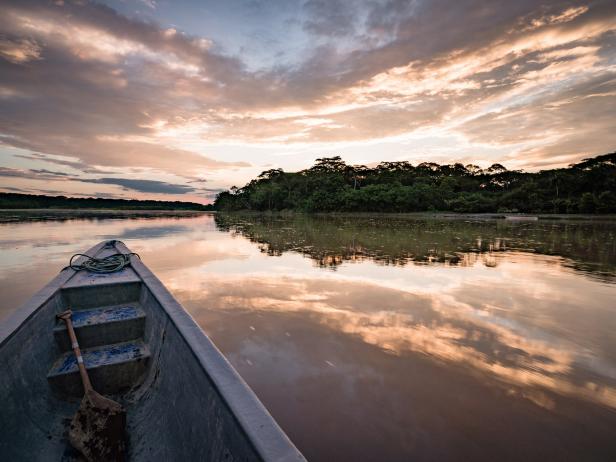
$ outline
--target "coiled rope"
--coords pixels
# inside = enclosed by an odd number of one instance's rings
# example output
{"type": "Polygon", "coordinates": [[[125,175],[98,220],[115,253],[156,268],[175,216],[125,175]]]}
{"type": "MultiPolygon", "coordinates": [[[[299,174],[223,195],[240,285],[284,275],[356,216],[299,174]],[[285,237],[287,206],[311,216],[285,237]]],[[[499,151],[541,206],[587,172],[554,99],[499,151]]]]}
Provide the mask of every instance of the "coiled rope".
{"type": "Polygon", "coordinates": [[[90,256],[83,254],[74,254],[69,261],[69,267],[76,271],[86,270],[95,273],[111,273],[119,271],[130,264],[130,257],[133,255],[140,258],[138,254],[132,252],[127,254],[118,253],[101,258],[90,257],[90,256]],[[80,264],[73,263],[73,260],[79,257],[86,257],[86,260],[80,264]]]}

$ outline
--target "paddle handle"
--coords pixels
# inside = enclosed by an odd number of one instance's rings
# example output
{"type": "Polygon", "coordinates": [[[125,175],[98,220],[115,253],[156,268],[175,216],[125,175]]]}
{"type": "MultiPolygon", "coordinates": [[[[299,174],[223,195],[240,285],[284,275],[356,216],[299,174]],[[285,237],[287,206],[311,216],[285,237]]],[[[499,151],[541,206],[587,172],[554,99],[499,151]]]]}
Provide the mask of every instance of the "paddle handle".
{"type": "Polygon", "coordinates": [[[85,393],[87,393],[93,389],[92,385],[89,378],[80,349],[73,326],[71,317],[73,312],[70,309],[57,315],[58,318],[63,320],[66,324],[73,351],[76,357],[79,370],[85,393]]]}

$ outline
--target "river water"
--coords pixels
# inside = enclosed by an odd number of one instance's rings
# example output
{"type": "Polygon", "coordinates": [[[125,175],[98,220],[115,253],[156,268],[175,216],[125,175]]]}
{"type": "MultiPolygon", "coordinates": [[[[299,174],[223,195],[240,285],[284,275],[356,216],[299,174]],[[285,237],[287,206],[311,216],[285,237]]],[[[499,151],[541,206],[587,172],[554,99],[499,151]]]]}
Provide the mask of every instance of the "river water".
{"type": "Polygon", "coordinates": [[[138,254],[184,306],[228,358],[303,453],[312,461],[465,460],[616,460],[616,221],[548,220],[514,222],[500,219],[365,216],[357,217],[275,217],[203,214],[192,216],[53,218],[9,215],[0,226],[0,322],[66,265],[70,256],[105,239],[121,239],[138,254]]]}

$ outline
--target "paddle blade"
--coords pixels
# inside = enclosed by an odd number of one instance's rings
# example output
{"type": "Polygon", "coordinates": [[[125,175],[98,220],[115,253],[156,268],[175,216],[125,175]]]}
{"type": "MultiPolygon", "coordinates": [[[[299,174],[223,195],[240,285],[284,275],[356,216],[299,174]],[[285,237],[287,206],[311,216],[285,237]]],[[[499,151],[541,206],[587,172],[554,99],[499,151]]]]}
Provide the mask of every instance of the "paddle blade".
{"type": "Polygon", "coordinates": [[[89,462],[109,461],[116,461],[120,462],[125,460],[125,435],[126,413],[120,404],[105,397],[91,390],[84,395],[80,406],[71,423],[69,434],[69,439],[74,448],[82,453],[89,462]]]}

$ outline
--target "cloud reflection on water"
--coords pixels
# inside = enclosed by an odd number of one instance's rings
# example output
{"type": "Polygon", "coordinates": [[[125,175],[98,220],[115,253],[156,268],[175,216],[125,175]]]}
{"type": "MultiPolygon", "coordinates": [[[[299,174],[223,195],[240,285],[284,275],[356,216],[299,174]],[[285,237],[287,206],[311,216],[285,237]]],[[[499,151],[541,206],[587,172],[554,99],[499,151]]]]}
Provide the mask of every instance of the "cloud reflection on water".
{"type": "MultiPolygon", "coordinates": [[[[515,320],[509,320],[498,313],[488,313],[461,301],[448,292],[429,295],[425,293],[420,295],[347,278],[324,279],[314,278],[256,275],[227,277],[208,279],[206,284],[198,282],[206,279],[183,280],[184,289],[174,287],[182,299],[190,299],[193,307],[196,299],[214,310],[253,310],[267,316],[277,312],[298,312],[318,322],[339,335],[355,336],[387,353],[400,356],[419,353],[438,361],[453,362],[484,373],[497,380],[501,386],[513,386],[530,389],[525,396],[542,405],[553,405],[547,398],[536,399],[541,389],[572,396],[616,408],[616,375],[596,367],[596,351],[586,349],[568,339],[559,338],[515,320]]],[[[461,286],[454,291],[465,292],[461,286]]]]}

